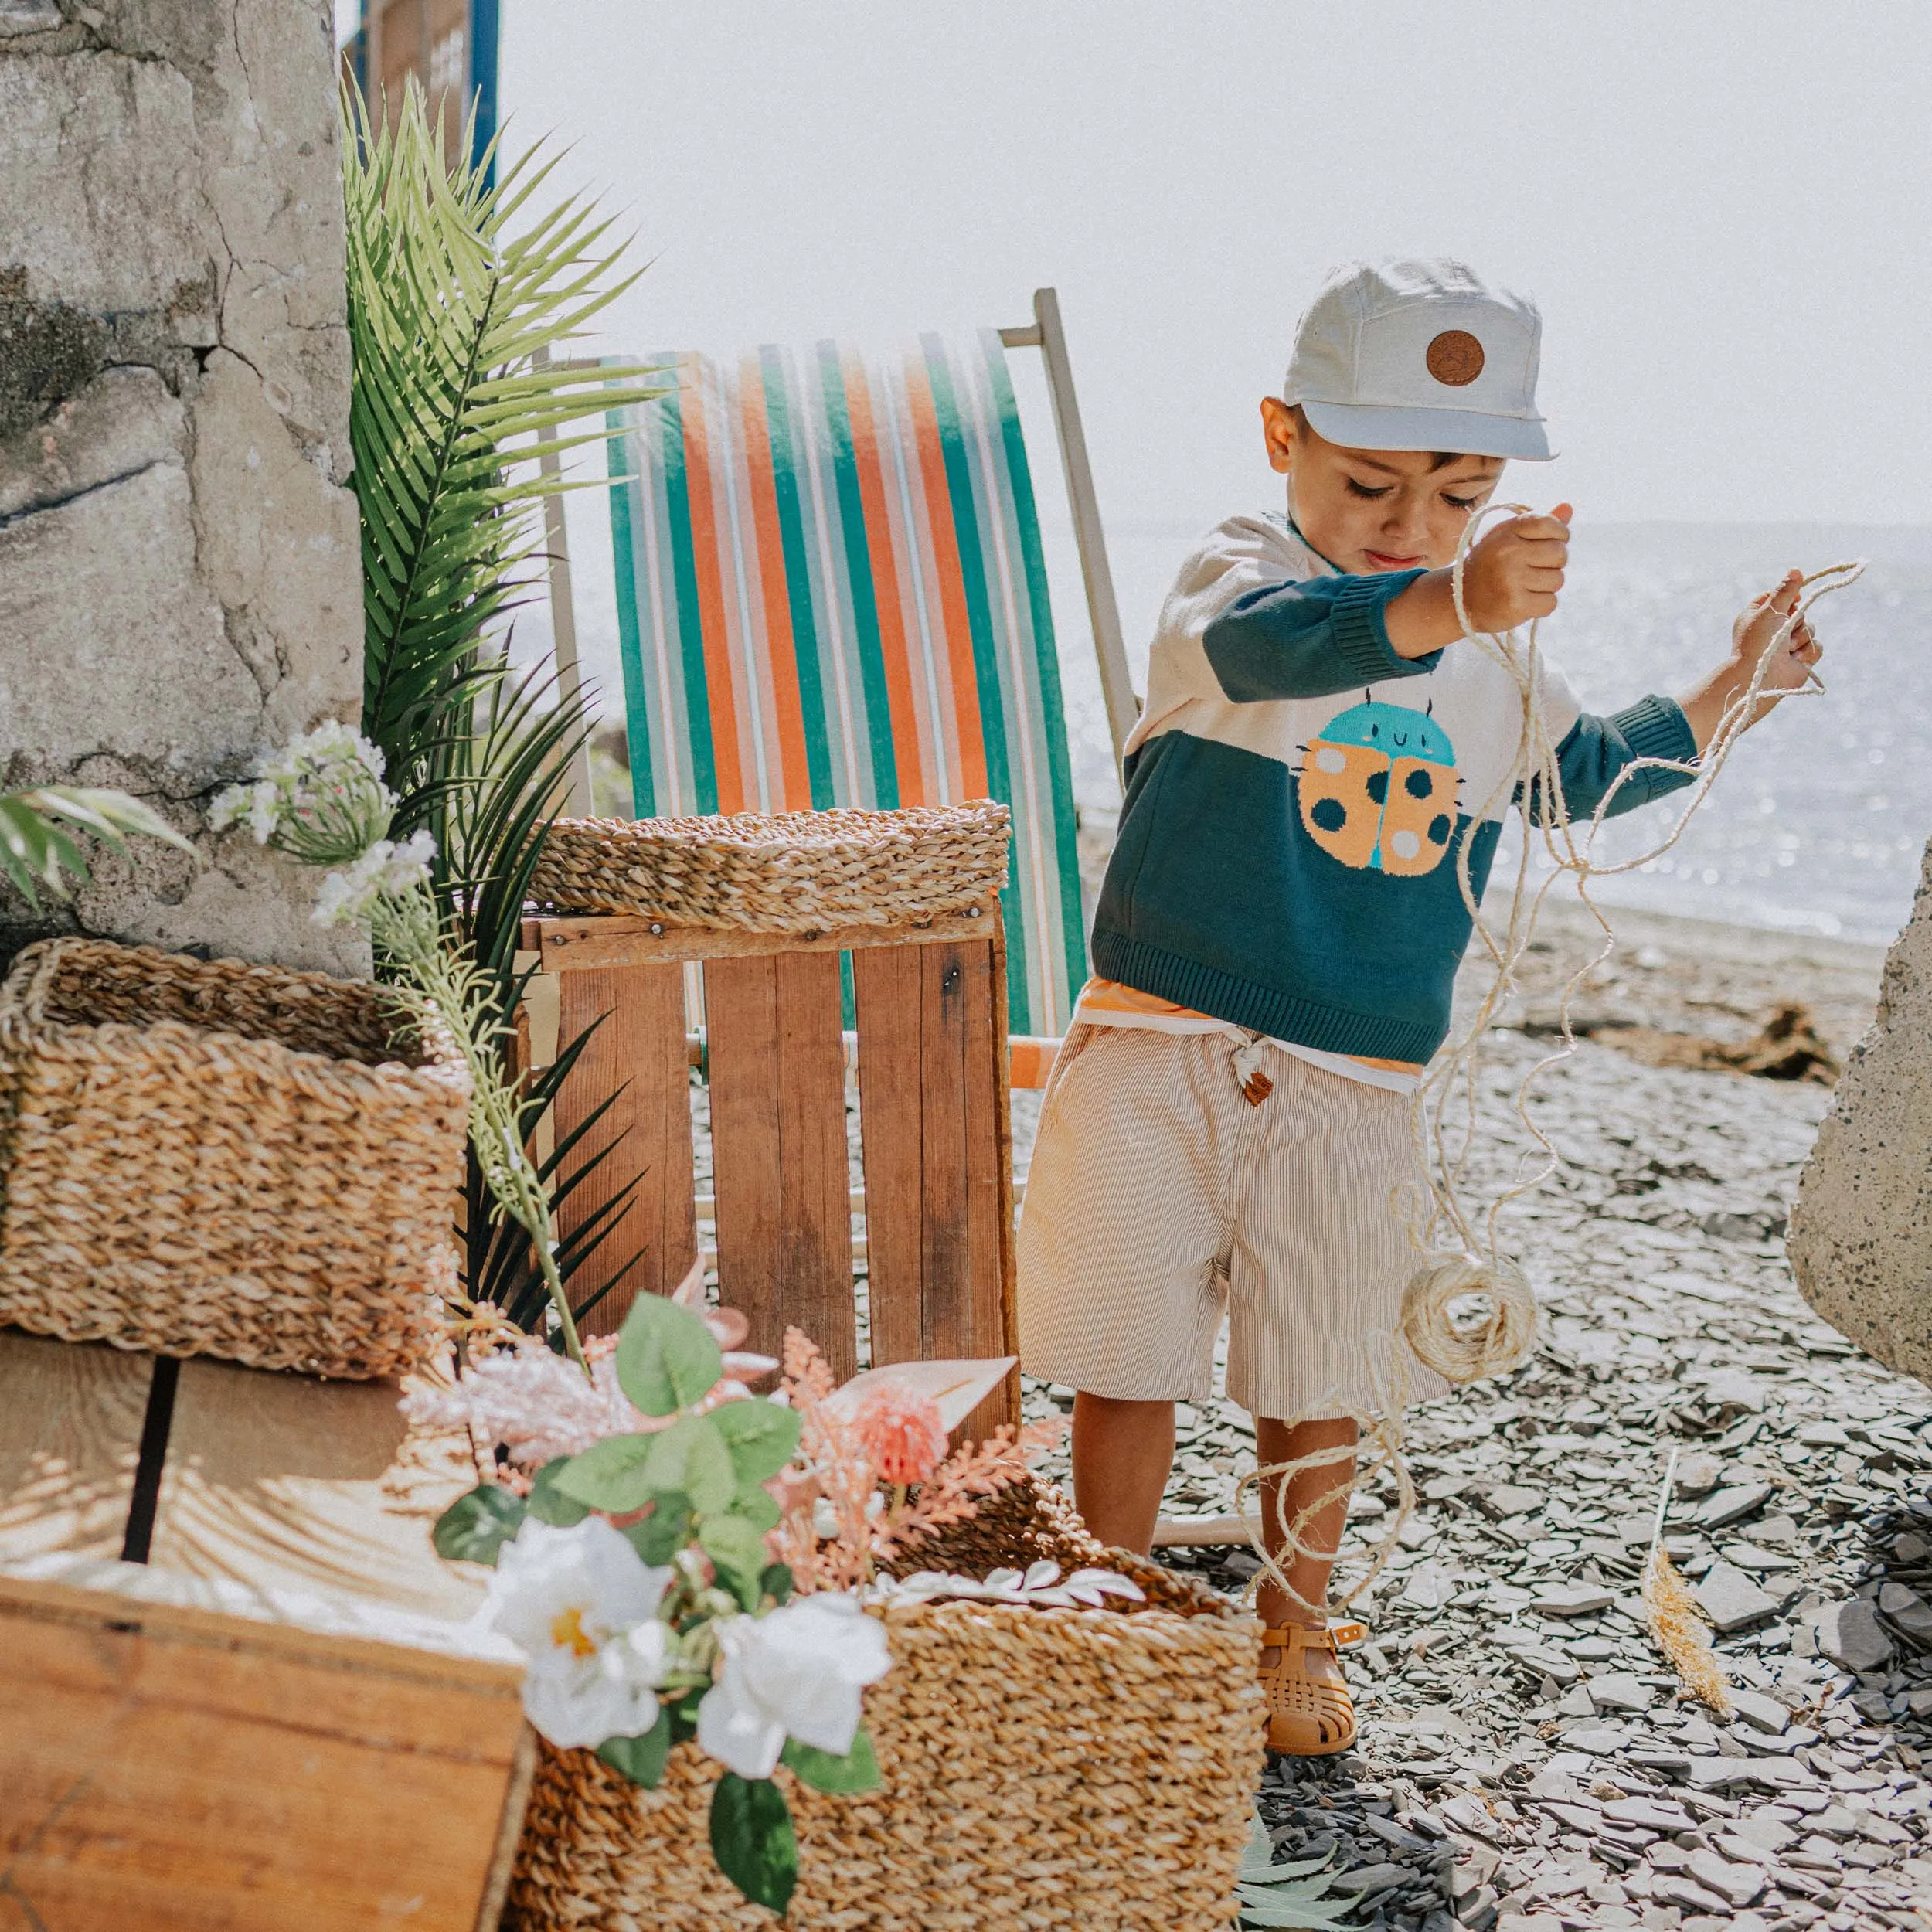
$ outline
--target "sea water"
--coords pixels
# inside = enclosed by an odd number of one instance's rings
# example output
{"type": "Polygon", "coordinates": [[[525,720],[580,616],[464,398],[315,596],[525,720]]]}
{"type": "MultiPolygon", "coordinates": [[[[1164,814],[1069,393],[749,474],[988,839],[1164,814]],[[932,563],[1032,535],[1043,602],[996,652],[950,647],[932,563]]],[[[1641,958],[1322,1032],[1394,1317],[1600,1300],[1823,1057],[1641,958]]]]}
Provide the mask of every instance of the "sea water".
{"type": "MultiPolygon", "coordinates": [[[[1702,918],[1883,942],[1893,937],[1909,913],[1932,821],[1932,529],[1815,526],[1579,523],[1559,613],[1541,628],[1541,643],[1589,709],[1611,711],[1651,691],[1678,696],[1727,653],[1736,612],[1791,566],[1808,572],[1856,556],[1869,560],[1861,581],[1820,601],[1813,619],[1825,649],[1823,694],[1790,699],[1742,740],[1676,847],[1632,872],[1596,883],[1600,900],[1702,918]]],[[[1090,814],[1103,814],[1117,801],[1099,692],[1077,601],[1078,584],[1063,585],[1064,538],[1049,530],[1056,610],[1072,639],[1063,650],[1077,796],[1090,814]]],[[[1109,532],[1109,549],[1136,687],[1144,689],[1146,655],[1162,597],[1197,530],[1133,525],[1109,532]]],[[[1605,827],[1599,859],[1631,858],[1662,842],[1682,798],[1643,808],[1605,827]]]]}

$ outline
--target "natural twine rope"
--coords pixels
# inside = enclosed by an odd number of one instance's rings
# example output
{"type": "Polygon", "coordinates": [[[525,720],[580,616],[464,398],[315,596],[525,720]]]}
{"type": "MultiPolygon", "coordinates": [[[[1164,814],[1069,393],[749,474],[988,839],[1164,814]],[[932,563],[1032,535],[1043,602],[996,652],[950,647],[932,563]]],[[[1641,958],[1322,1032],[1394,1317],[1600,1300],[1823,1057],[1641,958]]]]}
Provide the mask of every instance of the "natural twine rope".
{"type": "MultiPolygon", "coordinates": [[[[1536,1295],[1522,1267],[1499,1249],[1498,1219],[1508,1203],[1541,1185],[1561,1165],[1556,1148],[1527,1111],[1529,1088],[1541,1075],[1576,1052],[1570,1012],[1576,991],[1615,947],[1614,930],[1588,890],[1591,879],[1628,872],[1653,862],[1675,846],[1758,708],[1771,665],[1819,597],[1854,583],[1866,567],[1862,560],[1834,564],[1801,580],[1801,596],[1759,656],[1746,690],[1726,708],[1709,743],[1693,761],[1636,758],[1619,772],[1579,836],[1563,801],[1554,737],[1544,711],[1538,621],[1526,634],[1478,632],[1469,617],[1463,588],[1467,557],[1484,521],[1498,514],[1532,514],[1526,505],[1493,504],[1468,521],[1451,567],[1451,594],[1464,639],[1508,672],[1518,691],[1523,720],[1516,760],[1469,820],[1480,825],[1500,807],[1521,817],[1522,834],[1507,920],[1499,933],[1485,925],[1470,876],[1470,839],[1458,843],[1455,873],[1463,901],[1493,969],[1485,995],[1463,1031],[1435,1058],[1415,1093],[1410,1111],[1424,1183],[1398,1189],[1395,1204],[1423,1262],[1406,1285],[1398,1325],[1415,1358],[1454,1384],[1512,1371],[1529,1356],[1538,1330],[1536,1295]],[[1475,1141],[1481,1044],[1512,992],[1550,887],[1566,872],[1602,934],[1603,945],[1566,981],[1559,1008],[1560,1046],[1527,1070],[1512,1096],[1515,1113],[1539,1157],[1534,1171],[1500,1192],[1479,1218],[1467,1210],[1459,1194],[1475,1141]],[[1617,794],[1641,773],[1655,770],[1689,775],[1695,781],[1667,836],[1651,849],[1617,862],[1598,864],[1590,854],[1617,794]],[[1532,886],[1530,858],[1538,836],[1553,863],[1548,878],[1532,886]],[[1452,1145],[1451,1117],[1462,1122],[1452,1145]]],[[[1260,1525],[1249,1519],[1250,1539],[1263,1567],[1250,1583],[1250,1597],[1266,1581],[1316,1618],[1327,1613],[1294,1587],[1284,1560],[1331,1561],[1335,1552],[1310,1543],[1305,1532],[1315,1517],[1389,1470],[1397,1484],[1397,1504],[1384,1533],[1366,1547],[1367,1568],[1334,1607],[1344,1609],[1369,1591],[1393,1554],[1415,1505],[1414,1485],[1402,1453],[1406,1386],[1400,1349],[1392,1349],[1393,1372],[1379,1369],[1374,1350],[1395,1338],[1379,1331],[1364,1340],[1376,1407],[1368,1412],[1326,1397],[1284,1421],[1289,1430],[1318,1418],[1352,1420],[1359,1440],[1258,1468],[1237,1485],[1236,1509],[1250,1485],[1264,1497],[1271,1482],[1281,1557],[1267,1549],[1260,1525]],[[1346,1467],[1346,1478],[1290,1515],[1286,1498],[1291,1478],[1308,1469],[1346,1467]]],[[[1825,689],[1814,668],[1805,684],[1776,696],[1820,696],[1825,689]]]]}

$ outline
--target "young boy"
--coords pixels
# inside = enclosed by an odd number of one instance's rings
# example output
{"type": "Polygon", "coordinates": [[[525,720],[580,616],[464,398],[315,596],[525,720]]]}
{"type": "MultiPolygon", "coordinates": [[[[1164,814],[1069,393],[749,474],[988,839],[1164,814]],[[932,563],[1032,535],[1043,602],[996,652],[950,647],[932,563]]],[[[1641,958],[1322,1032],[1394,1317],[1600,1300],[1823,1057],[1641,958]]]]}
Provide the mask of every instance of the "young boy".
{"type": "MultiPolygon", "coordinates": [[[[1284,391],[1260,404],[1268,461],[1287,481],[1287,514],[1229,519],[1186,561],[1160,616],[1144,713],[1127,746],[1125,803],[1093,932],[1094,967],[1046,1095],[1018,1244],[1022,1366],[1077,1389],[1072,1454],[1077,1506],[1103,1541],[1147,1551],[1173,1453],[1175,1400],[1206,1399],[1219,1321],[1231,1315],[1228,1393],[1254,1414],[1263,1466],[1334,1447],[1342,1458],[1289,1482],[1289,1517],[1347,1481],[1355,1426],[1335,1412],[1377,1406],[1369,1340],[1396,1331],[1403,1288],[1420,1261],[1390,1199],[1416,1172],[1407,1098],[1448,1028],[1453,979],[1471,932],[1455,871],[1461,843],[1480,893],[1510,800],[1522,705],[1510,677],[1461,636],[1448,570],[1467,521],[1495,492],[1507,459],[1550,457],[1535,399],[1541,321],[1535,307],[1449,260],[1399,260],[1334,271],[1301,321],[1284,391]]],[[[1633,759],[1697,757],[1798,599],[1796,571],[1739,617],[1729,656],[1680,699],[1648,696],[1608,717],[1583,714],[1560,676],[1546,672],[1542,696],[1571,816],[1585,818],[1633,759]]],[[[1270,1746],[1302,1755],[1345,1749],[1356,1724],[1326,1622],[1271,1588],[1261,1594],[1270,1746]]],[[[1570,512],[1566,505],[1488,529],[1467,558],[1463,591],[1472,626],[1498,633],[1553,612],[1563,580],[1570,512]]],[[[1801,624],[1767,671],[1761,709],[1805,682],[1820,651],[1801,624]]],[[[1611,804],[1628,810],[1687,781],[1653,770],[1634,776],[1611,804]]],[[[1303,1536],[1332,1557],[1347,1505],[1336,1495],[1303,1536]]],[[[1329,1560],[1286,1566],[1302,1598],[1325,1601],[1329,1560]]],[[[1396,1345],[1411,1399],[1445,1390],[1401,1343],[1396,1345]]],[[[1281,1541],[1273,1495],[1263,1508],[1271,1549],[1281,1541]]]]}

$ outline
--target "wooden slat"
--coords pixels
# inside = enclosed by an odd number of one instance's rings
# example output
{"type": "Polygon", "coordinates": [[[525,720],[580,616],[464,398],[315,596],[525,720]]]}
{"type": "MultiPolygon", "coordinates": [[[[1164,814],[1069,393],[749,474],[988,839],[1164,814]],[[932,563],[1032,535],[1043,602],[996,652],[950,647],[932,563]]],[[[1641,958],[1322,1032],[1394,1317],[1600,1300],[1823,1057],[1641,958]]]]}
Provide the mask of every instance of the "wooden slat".
{"type": "Polygon", "coordinates": [[[926,1274],[922,1171],[924,1159],[920,961],[925,948],[905,947],[853,955],[854,985],[860,1043],[859,1066],[872,1365],[921,1359],[927,1353],[923,1285],[926,1274]]]}
{"type": "Polygon", "coordinates": [[[324,1932],[394,1923],[430,1932],[476,1932],[509,1814],[520,1811],[528,1757],[515,1667],[134,1601],[107,1592],[0,1578],[0,1927],[37,1931],[324,1932]]]}
{"type": "MultiPolygon", "coordinates": [[[[995,1142],[994,1156],[998,1204],[997,1236],[999,1255],[999,1354],[1017,1355],[1019,1347],[1016,1274],[1016,1198],[1012,1127],[1012,1063],[1010,1047],[1005,1042],[1005,1021],[1008,1012],[1007,953],[1004,923],[997,912],[991,943],[988,1050],[993,1060],[995,1083],[992,1106],[995,1142]]],[[[1021,1420],[1020,1374],[1017,1365],[1009,1373],[1002,1388],[986,1400],[969,1422],[983,1430],[1006,1422],[1017,1427],[1021,1420]]]]}
{"type": "Polygon", "coordinates": [[[750,1347],[776,1355],[787,1325],[797,1325],[817,1342],[837,1379],[856,1372],[857,1360],[838,954],[828,951],[714,958],[706,967],[714,1184],[717,1206],[720,1300],[750,1317],[750,1347]]]}
{"type": "Polygon", "coordinates": [[[581,969],[574,958],[559,975],[560,1042],[566,1046],[594,1024],[596,1029],[559,1096],[553,1112],[560,1143],[606,1099],[615,1095],[612,1105],[570,1156],[572,1166],[615,1141],[614,1151],[559,1207],[560,1233],[566,1236],[636,1177],[638,1185],[621,1219],[570,1282],[573,1299],[579,1301],[624,1277],[590,1313],[583,1326],[590,1335],[616,1332],[637,1293],[666,1293],[684,1277],[696,1252],[689,1090],[682,973],[674,963],[581,969]]]}
{"type": "Polygon", "coordinates": [[[266,1589],[325,1587],[416,1614],[464,1619],[481,1600],[484,1573],[443,1563],[429,1542],[435,1516],[476,1481],[466,1438],[409,1432],[397,1406],[400,1389],[394,1383],[321,1383],[199,1359],[182,1363],[148,1560],[156,1566],[266,1589]]]}
{"type": "Polygon", "coordinates": [[[121,1556],[152,1369],[151,1359],[99,1345],[78,1345],[0,1329],[0,1563],[56,1553],[115,1557],[121,1556]]]}
{"type": "MultiPolygon", "coordinates": [[[[951,1357],[985,1358],[1011,1352],[1007,1270],[1012,1196],[1003,1122],[1002,1035],[994,1026],[998,961],[992,939],[855,955],[873,1363],[951,1357]]],[[[967,1420],[964,1433],[974,1436],[1013,1416],[1013,1390],[1005,1386],[967,1420]]]]}
{"type": "Polygon", "coordinates": [[[618,915],[585,915],[536,918],[523,922],[523,944],[543,951],[546,972],[560,970],[566,960],[578,968],[795,953],[855,951],[982,937],[988,929],[986,917],[936,919],[921,927],[868,926],[829,929],[821,932],[772,934],[726,929],[665,927],[641,918],[618,915]]]}

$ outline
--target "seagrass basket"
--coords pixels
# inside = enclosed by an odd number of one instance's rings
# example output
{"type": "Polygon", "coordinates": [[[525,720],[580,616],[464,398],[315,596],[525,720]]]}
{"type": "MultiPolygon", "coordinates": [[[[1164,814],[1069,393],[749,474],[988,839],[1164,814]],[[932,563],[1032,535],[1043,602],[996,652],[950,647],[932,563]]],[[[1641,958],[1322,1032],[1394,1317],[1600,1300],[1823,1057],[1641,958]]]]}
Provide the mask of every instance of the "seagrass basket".
{"type": "MultiPolygon", "coordinates": [[[[821,1932],[1223,1932],[1236,1911],[1234,1880],[1262,1765],[1265,1719],[1257,1675],[1260,1626],[1221,1598],[1148,1561],[1095,1543],[1055,1491],[1036,1484],[1009,1491],[904,1565],[977,1574],[1048,1558],[1069,1569],[1096,1563],[1132,1577],[1148,1602],[1100,1611],[1013,1607],[971,1600],[889,1604],[877,1611],[888,1631],[893,1668],[865,1693],[866,1720],[881,1766],[882,1787],[861,1797],[826,1797],[780,1771],[799,1839],[800,1876],[785,1926],[821,1932]]],[[[772,1927],[773,1914],[744,1900],[718,1872],[708,1843],[708,1805],[719,1767],[689,1743],[675,1750],[658,1788],[641,1791],[586,1751],[542,1747],[503,1923],[520,1932],[692,1932],[772,1927]]]]}
{"type": "Polygon", "coordinates": [[[532,896],[562,912],[639,915],[674,927],[721,927],[764,933],[815,932],[844,927],[920,924],[944,916],[989,915],[1005,882],[1010,815],[1004,804],[981,801],[951,806],[623,820],[564,819],[553,825],[532,878],[532,896]]]}
{"type": "Polygon", "coordinates": [[[469,1088],[467,1071],[451,1043],[417,1036],[372,985],[76,938],[26,947],[0,987],[0,1321],[43,1334],[170,1355],[213,1355],[253,1366],[350,1379],[396,1373],[420,1362],[439,1335],[435,1294],[454,1278],[451,1231],[461,1172],[469,1088]]]}

